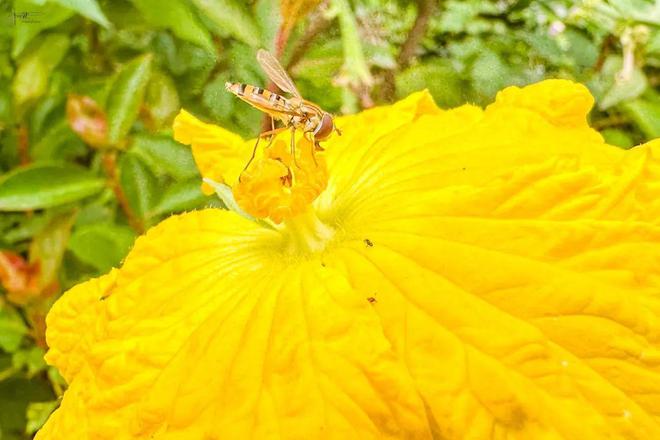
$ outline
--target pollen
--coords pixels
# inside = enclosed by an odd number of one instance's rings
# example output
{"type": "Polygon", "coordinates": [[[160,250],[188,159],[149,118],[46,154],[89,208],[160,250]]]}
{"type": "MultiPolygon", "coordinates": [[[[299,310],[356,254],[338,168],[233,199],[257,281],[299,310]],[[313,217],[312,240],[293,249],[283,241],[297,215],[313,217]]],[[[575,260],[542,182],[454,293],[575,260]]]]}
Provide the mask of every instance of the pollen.
{"type": "Polygon", "coordinates": [[[277,139],[268,147],[263,150],[263,156],[254,160],[246,170],[242,173],[238,183],[233,187],[233,194],[240,207],[248,213],[258,218],[268,218],[278,224],[288,218],[294,217],[306,211],[310,204],[325,190],[328,180],[328,173],[326,163],[322,153],[315,152],[313,143],[303,137],[295,143],[295,160],[292,155],[288,135],[277,139]]]}

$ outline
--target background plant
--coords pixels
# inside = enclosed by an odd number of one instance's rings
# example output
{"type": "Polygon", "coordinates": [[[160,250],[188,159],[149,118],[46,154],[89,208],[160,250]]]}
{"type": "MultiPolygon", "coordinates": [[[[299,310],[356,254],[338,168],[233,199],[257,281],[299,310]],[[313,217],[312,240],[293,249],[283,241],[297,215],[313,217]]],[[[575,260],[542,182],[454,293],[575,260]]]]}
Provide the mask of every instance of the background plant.
{"type": "Polygon", "coordinates": [[[0,2],[0,290],[0,439],[29,439],[56,406],[65,385],[55,370],[44,365],[44,316],[61,291],[119,265],[137,235],[171,214],[221,203],[200,193],[198,173],[188,149],[171,140],[171,121],[181,107],[248,137],[258,133],[264,116],[225,92],[224,83],[229,80],[265,85],[266,80],[255,62],[256,49],[264,46],[280,56],[304,95],[334,113],[352,112],[399,98],[427,87],[441,106],[455,106],[467,102],[487,105],[499,89],[509,85],[523,85],[550,77],[570,78],[587,84],[598,101],[591,120],[610,143],[626,148],[660,135],[660,3],[646,0],[573,1],[303,0],[115,0],[109,1],[19,0],[0,2]]]}

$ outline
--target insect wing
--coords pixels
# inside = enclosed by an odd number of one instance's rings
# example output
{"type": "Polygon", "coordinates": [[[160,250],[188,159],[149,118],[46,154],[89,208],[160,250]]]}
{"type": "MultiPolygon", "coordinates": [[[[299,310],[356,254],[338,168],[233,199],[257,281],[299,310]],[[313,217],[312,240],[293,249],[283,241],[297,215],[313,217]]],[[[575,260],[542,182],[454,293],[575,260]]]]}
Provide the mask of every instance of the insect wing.
{"type": "Polygon", "coordinates": [[[302,98],[298,90],[289,76],[274,56],[267,51],[262,49],[257,52],[257,60],[269,78],[279,87],[284,91],[292,94],[297,97],[302,98]]]}

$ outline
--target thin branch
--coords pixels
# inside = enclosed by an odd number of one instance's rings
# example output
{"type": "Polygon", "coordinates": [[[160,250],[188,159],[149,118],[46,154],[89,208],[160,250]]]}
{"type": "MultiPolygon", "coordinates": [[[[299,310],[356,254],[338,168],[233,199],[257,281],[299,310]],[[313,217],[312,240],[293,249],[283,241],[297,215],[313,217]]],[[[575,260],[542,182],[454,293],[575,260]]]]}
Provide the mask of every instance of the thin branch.
{"type": "Polygon", "coordinates": [[[425,36],[430,18],[436,10],[437,0],[418,0],[418,13],[414,24],[408,35],[406,40],[403,44],[397,60],[401,67],[407,67],[414,56],[416,51],[424,36],[425,36]]]}
{"type": "Polygon", "coordinates": [[[609,35],[605,37],[601,45],[597,59],[593,67],[595,71],[599,72],[602,68],[606,59],[616,44],[617,40],[613,35],[609,35]]]}
{"type": "Polygon", "coordinates": [[[111,187],[117,199],[119,204],[127,219],[129,224],[138,234],[142,234],[144,231],[144,226],[142,222],[133,212],[119,181],[119,177],[117,172],[116,155],[116,151],[108,151],[103,153],[102,160],[103,167],[109,181],[111,187]]]}
{"type": "Polygon", "coordinates": [[[296,43],[288,62],[286,65],[288,72],[298,64],[317,36],[318,36],[330,28],[332,21],[327,19],[323,14],[314,14],[310,19],[309,25],[305,32],[296,43]]]}
{"type": "MultiPolygon", "coordinates": [[[[417,15],[415,21],[402,46],[397,59],[398,69],[401,70],[407,68],[415,55],[417,49],[427,31],[429,20],[436,10],[438,1],[436,0],[417,0],[417,15]]],[[[391,100],[395,94],[395,72],[392,70],[387,70],[384,76],[383,89],[383,95],[386,100],[391,100]]]]}
{"type": "Polygon", "coordinates": [[[282,56],[286,47],[290,33],[290,29],[286,29],[283,22],[279,27],[277,33],[275,37],[275,55],[279,60],[282,56]]]}

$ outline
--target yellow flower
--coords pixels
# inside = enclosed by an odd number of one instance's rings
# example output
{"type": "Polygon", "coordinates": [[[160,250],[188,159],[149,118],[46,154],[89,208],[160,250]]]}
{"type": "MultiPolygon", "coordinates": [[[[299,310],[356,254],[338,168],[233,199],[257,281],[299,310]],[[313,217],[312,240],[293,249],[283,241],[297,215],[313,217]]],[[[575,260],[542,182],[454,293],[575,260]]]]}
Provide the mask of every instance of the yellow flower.
{"type": "MultiPolygon", "coordinates": [[[[660,141],[625,151],[608,145],[585,122],[592,100],[585,87],[556,79],[523,88],[506,88],[486,110],[469,105],[443,112],[422,92],[393,105],[338,119],[344,134],[326,143],[327,188],[298,215],[282,212],[282,224],[267,227],[231,212],[212,209],[171,217],[140,238],[120,269],[71,289],[56,303],[48,317],[48,362],[58,367],[70,385],[60,406],[37,436],[37,440],[84,439],[372,439],[603,438],[660,439],[660,141]]],[[[180,114],[175,129],[178,139],[188,139],[204,177],[235,186],[252,147],[234,135],[180,114]]],[[[250,167],[254,179],[272,179],[251,193],[278,197],[275,177],[289,171],[286,164],[275,170],[264,162],[250,167]]]]}

